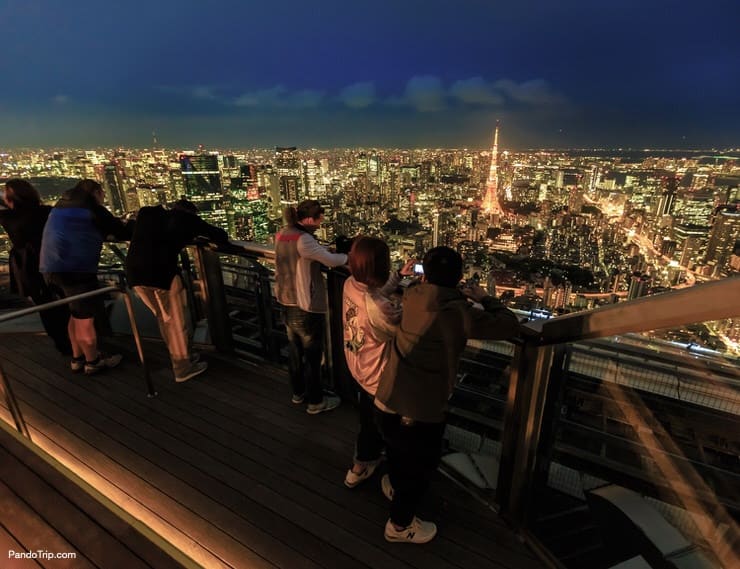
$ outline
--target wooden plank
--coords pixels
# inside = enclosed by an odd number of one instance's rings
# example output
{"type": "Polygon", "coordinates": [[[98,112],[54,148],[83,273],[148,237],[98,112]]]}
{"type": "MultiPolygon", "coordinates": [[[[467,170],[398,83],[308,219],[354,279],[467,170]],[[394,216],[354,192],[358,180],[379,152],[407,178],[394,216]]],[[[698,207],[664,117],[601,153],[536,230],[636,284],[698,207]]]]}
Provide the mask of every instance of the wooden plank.
{"type": "MultiPolygon", "coordinates": [[[[77,553],[76,559],[53,559],[54,566],[63,569],[93,569],[97,567],[87,559],[79,552],[26,503],[11,490],[4,482],[0,481],[0,518],[5,528],[22,546],[24,551],[41,551],[55,553],[77,553]]],[[[52,565],[48,561],[39,559],[38,563],[42,566],[52,565]]]]}
{"type": "Polygon", "coordinates": [[[0,522],[0,555],[2,555],[2,565],[3,569],[37,569],[43,566],[31,559],[20,559],[10,556],[10,552],[22,552],[26,550],[5,528],[0,522]]]}
{"type": "MultiPolygon", "coordinates": [[[[490,541],[489,543],[489,547],[485,549],[487,550],[486,551],[490,550],[490,541]]],[[[384,513],[386,512],[382,513],[385,515],[383,516],[388,515],[384,513]]],[[[343,475],[343,470],[342,473],[343,475]]],[[[383,509],[385,510],[385,508],[383,509]]]]}
{"type": "MultiPolygon", "coordinates": [[[[179,479],[188,465],[180,460],[178,478],[154,462],[169,464],[172,458],[163,448],[148,444],[144,439],[134,436],[122,425],[114,422],[85,404],[81,404],[58,389],[29,376],[17,389],[22,399],[46,414],[55,421],[71,431],[55,432],[55,436],[62,436],[68,443],[67,448],[84,449],[85,462],[90,451],[100,455],[95,468],[120,486],[131,490],[132,495],[142,498],[143,503],[153,505],[156,511],[177,524],[199,533],[198,540],[231,564],[256,554],[282,567],[300,567],[314,569],[318,566],[288,544],[277,540],[253,523],[248,522],[201,492],[205,487],[211,493],[220,481],[204,475],[192,486],[179,479]],[[105,454],[110,453],[118,464],[106,463],[105,454]],[[163,509],[158,502],[163,499],[173,505],[163,509]],[[75,443],[75,437],[80,439],[79,447],[75,443]],[[85,416],[84,420],[78,419],[76,415],[85,416]],[[162,492],[156,491],[156,487],[163,488],[162,492]],[[183,514],[186,519],[180,524],[183,514]],[[142,496],[153,497],[148,500],[142,496]]],[[[248,512],[258,507],[253,503],[242,504],[248,512]]],[[[15,363],[7,363],[9,373],[16,370],[15,363]]],[[[258,512],[266,516],[269,512],[258,512]]]]}
{"type": "Polygon", "coordinates": [[[72,533],[95,522],[102,530],[98,532],[88,531],[83,532],[83,541],[92,540],[92,548],[103,551],[106,558],[114,553],[117,549],[109,545],[110,540],[106,532],[137,556],[132,559],[130,553],[123,551],[115,554],[115,562],[106,559],[106,566],[121,565],[126,568],[140,565],[138,558],[146,566],[161,569],[178,569],[183,566],[168,555],[156,544],[136,530],[132,525],[111,511],[75,482],[9,435],[0,428],[0,452],[8,452],[12,456],[6,461],[0,462],[0,478],[39,512],[49,511],[43,517],[89,558],[99,564],[93,554],[76,539],[62,531],[61,527],[71,525],[72,533]],[[78,508],[79,512],[48,497],[55,494],[78,508]],[[62,517],[61,525],[54,521],[62,517]],[[91,519],[86,521],[82,511],[91,519]]]}
{"type": "MultiPolygon", "coordinates": [[[[137,450],[140,456],[157,462],[191,487],[179,492],[167,491],[171,496],[193,507],[183,495],[195,488],[207,487],[209,496],[220,503],[208,504],[208,518],[214,521],[223,520],[223,527],[228,527],[234,537],[246,540],[255,528],[239,528],[239,521],[220,515],[218,506],[227,504],[235,511],[249,513],[251,517],[261,520],[263,526],[270,525],[273,532],[280,532],[288,545],[299,546],[303,554],[308,549],[320,554],[320,562],[332,567],[361,567],[360,559],[372,562],[373,566],[384,566],[398,562],[376,546],[371,546],[363,539],[358,539],[338,525],[329,522],[294,501],[283,502],[275,509],[275,499],[261,501],[273,511],[261,508],[253,501],[246,499],[260,484],[259,479],[249,478],[223,463],[217,472],[220,479],[203,472],[170,453],[173,448],[189,458],[195,464],[206,464],[216,472],[217,459],[196,450],[192,446],[161,432],[156,435],[162,447],[150,444],[143,437],[129,436],[123,423],[131,423],[133,429],[139,425],[135,417],[120,417],[122,423],[115,423],[108,418],[90,413],[87,420],[94,424],[95,430],[111,433],[111,437],[137,450]],[[341,540],[343,550],[352,554],[353,558],[345,555],[331,545],[332,541],[322,543],[329,537],[341,540]],[[227,479],[231,489],[221,481],[227,479]],[[234,488],[240,488],[242,493],[236,492],[234,488]],[[304,521],[296,524],[296,518],[304,521]],[[270,524],[271,516],[275,522],[270,524]]],[[[78,395],[89,400],[85,403],[78,402],[52,386],[45,386],[39,381],[29,378],[27,382],[34,392],[48,395],[50,401],[58,402],[71,412],[81,412],[94,408],[101,413],[124,413],[102,399],[97,399],[77,386],[78,395]]],[[[172,480],[159,478],[154,469],[150,469],[149,480],[167,488],[172,488],[172,480]]],[[[305,487],[298,487],[297,496],[314,497],[305,487]]],[[[275,475],[271,477],[283,484],[291,484],[275,475]]],[[[384,546],[379,532],[380,539],[375,542],[384,546]]],[[[265,472],[262,468],[260,472],[266,478],[265,472]]]]}
{"type": "MultiPolygon", "coordinates": [[[[343,479],[347,467],[343,465],[342,469],[337,469],[336,472],[330,480],[333,482],[343,479]]],[[[218,417],[221,424],[223,423],[225,414],[222,408],[214,408],[214,413],[213,418],[218,417]]],[[[192,411],[196,414],[201,410],[208,406],[208,398],[199,400],[200,404],[192,411]]],[[[318,462],[317,465],[318,472],[323,474],[327,471],[327,467],[324,463],[318,462]]],[[[493,512],[489,512],[487,517],[492,520],[499,526],[502,522],[497,518],[493,512]]],[[[481,525],[479,520],[475,520],[470,524],[472,529],[481,529],[481,525]]],[[[239,436],[241,433],[239,428],[235,428],[232,432],[234,436],[239,436]]],[[[248,415],[243,414],[239,414],[234,418],[237,420],[242,419],[248,415]]],[[[478,506],[478,504],[473,502],[470,498],[466,496],[466,502],[478,506]]],[[[478,517],[471,513],[465,515],[463,518],[478,517]]],[[[279,449],[271,448],[271,453],[279,452],[279,449]]],[[[486,513],[480,508],[476,508],[478,513],[486,513]]],[[[188,418],[192,415],[189,409],[186,414],[188,418]]],[[[201,425],[199,429],[207,428],[209,425],[201,425]]],[[[209,437],[213,437],[213,433],[209,433],[209,437]]],[[[509,533],[508,527],[505,532],[509,533]]],[[[345,464],[349,463],[348,459],[345,464]]],[[[453,495],[453,502],[455,497],[453,495]]]]}
{"type": "MultiPolygon", "coordinates": [[[[273,424],[265,420],[266,415],[256,418],[252,417],[244,406],[232,404],[233,397],[225,397],[222,382],[212,386],[213,381],[205,386],[211,389],[196,390],[192,393],[183,394],[182,385],[166,384],[165,390],[158,386],[165,396],[158,401],[150,401],[141,397],[141,390],[137,383],[135,388],[130,373],[123,373],[125,369],[100,378],[113,381],[95,381],[99,378],[82,378],[81,384],[85,385],[84,390],[103,394],[114,388],[117,393],[123,386],[129,395],[113,393],[115,399],[110,402],[132,412],[138,417],[129,420],[135,422],[154,421],[150,425],[176,436],[182,441],[186,441],[197,446],[207,444],[209,439],[213,442],[214,431],[219,438],[215,443],[226,448],[233,443],[233,438],[241,429],[242,435],[245,429],[244,418],[248,418],[249,429],[260,424],[270,427],[262,429],[259,441],[265,448],[243,440],[239,440],[239,451],[250,457],[256,448],[260,454],[258,462],[270,459],[271,451],[279,446],[282,450],[281,455],[266,463],[272,471],[252,467],[252,476],[262,477],[269,476],[280,478],[280,472],[286,472],[286,466],[295,468],[294,457],[294,449],[285,445],[286,440],[292,440],[294,434],[283,430],[277,438],[267,435],[264,431],[271,431],[273,424]],[[218,422],[213,422],[225,408],[231,416],[228,420],[228,430],[223,429],[223,414],[218,422]],[[188,438],[195,432],[203,441],[193,441],[188,438]],[[196,412],[191,414],[189,406],[193,406],[196,412]],[[205,401],[209,406],[202,406],[205,401]],[[245,443],[250,445],[243,449],[245,443]]],[[[312,487],[318,479],[320,492],[330,500],[329,506],[335,509],[330,513],[335,519],[338,515],[344,522],[350,520],[348,527],[352,528],[352,532],[358,531],[352,525],[359,523],[359,533],[370,533],[382,540],[382,526],[379,522],[379,517],[383,524],[387,514],[387,505],[375,490],[373,500],[369,501],[364,488],[349,492],[340,485],[346,468],[346,459],[331,469],[330,478],[321,478],[318,473],[326,475],[327,465],[315,458],[308,461],[314,472],[298,472],[295,476],[299,478],[308,474],[310,479],[307,485],[312,487]],[[352,522],[354,515],[346,514],[346,510],[356,511],[355,506],[360,506],[361,521],[352,522]]],[[[508,530],[494,515],[490,516],[495,522],[495,536],[489,531],[482,530],[489,535],[485,538],[482,533],[467,532],[456,524],[450,524],[450,515],[458,511],[461,518],[467,519],[465,510],[456,506],[445,511],[442,526],[443,530],[439,539],[422,550],[429,550],[433,544],[442,544],[443,552],[434,552],[438,555],[454,557],[454,561],[469,565],[481,566],[495,560],[497,566],[520,566],[507,564],[520,562],[531,567],[532,556],[521,544],[517,551],[510,547],[510,552],[503,556],[506,560],[501,559],[500,547],[496,538],[498,534],[510,538],[504,541],[516,541],[508,530]],[[472,536],[474,545],[468,545],[461,537],[472,536]],[[450,537],[443,537],[450,532],[450,537]]],[[[290,403],[269,401],[270,397],[261,397],[258,402],[267,406],[272,406],[274,410],[281,409],[281,413],[273,412],[272,421],[286,422],[285,409],[291,409],[290,403]]],[[[269,503],[273,494],[279,498],[284,496],[285,485],[275,484],[271,482],[268,486],[264,485],[259,487],[259,491],[265,493],[262,500],[269,503]]],[[[306,487],[301,487],[296,481],[288,481],[288,490],[296,491],[295,497],[287,500],[301,500],[305,502],[306,487]]],[[[243,396],[246,390],[242,386],[230,384],[226,386],[231,393],[243,396]]],[[[42,381],[59,383],[59,374],[52,378],[45,369],[39,374],[48,376],[42,381]]],[[[315,418],[299,412],[299,417],[309,425],[316,424],[315,418]]],[[[248,384],[271,381],[256,374],[248,384]]],[[[228,364],[221,363],[225,368],[212,376],[219,379],[222,374],[229,372],[228,364]]],[[[240,471],[245,464],[243,454],[237,453],[237,460],[243,460],[238,464],[240,471]]],[[[344,434],[351,444],[355,434],[346,430],[344,434]]],[[[39,354],[31,353],[32,359],[44,359],[39,354]]],[[[308,443],[320,447],[322,436],[318,442],[308,443]]],[[[338,413],[327,414],[327,417],[339,417],[338,413]]],[[[316,504],[308,503],[309,513],[316,504]]],[[[250,437],[260,431],[250,430],[250,437]]],[[[229,463],[233,463],[234,456],[228,456],[229,463]]],[[[415,565],[418,558],[408,560],[415,565]]],[[[306,462],[308,457],[301,457],[301,461],[306,462]]],[[[322,520],[327,515],[322,509],[322,520]]],[[[124,420],[122,416],[117,416],[118,421],[124,420]]],[[[76,393],[75,397],[81,397],[81,393],[76,393]]],[[[112,409],[107,409],[105,413],[111,413],[112,409]]],[[[330,450],[335,458],[337,453],[330,450]]],[[[336,520],[332,520],[330,524],[336,524],[336,520]]],[[[390,547],[381,542],[382,547],[390,547]]],[[[78,383],[73,379],[72,386],[78,383]]],[[[253,402],[252,407],[260,405],[253,402]]],[[[346,417],[341,420],[347,424],[346,417]]],[[[297,515],[302,514],[299,508],[297,515]]],[[[195,460],[192,456],[187,460],[195,460]]],[[[326,508],[320,504],[318,508],[326,508]]],[[[208,445],[201,448],[209,449],[208,445]]],[[[163,370],[163,375],[169,373],[163,370]]],[[[72,374],[66,374],[67,379],[72,374]]],[[[292,414],[288,419],[293,420],[292,414]]],[[[63,386],[68,387],[65,381],[63,386]]],[[[319,500],[325,499],[319,496],[319,500]]]]}
{"type": "Polygon", "coordinates": [[[96,566],[114,569],[118,568],[125,569],[145,568],[149,566],[133,553],[122,543],[115,539],[75,505],[59,494],[43,480],[11,454],[6,448],[0,446],[0,478],[8,488],[23,499],[30,508],[71,546],[73,551],[77,551],[96,566]]]}

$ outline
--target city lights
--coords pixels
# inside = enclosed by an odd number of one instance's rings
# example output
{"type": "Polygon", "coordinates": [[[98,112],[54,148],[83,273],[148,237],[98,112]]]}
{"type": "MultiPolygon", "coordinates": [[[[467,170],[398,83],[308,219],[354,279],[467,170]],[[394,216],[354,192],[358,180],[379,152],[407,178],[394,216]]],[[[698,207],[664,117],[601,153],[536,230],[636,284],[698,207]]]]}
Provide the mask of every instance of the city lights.
{"type": "MultiPolygon", "coordinates": [[[[52,203],[79,177],[100,179],[106,193],[107,206],[117,215],[134,215],[141,206],[171,203],[182,196],[198,204],[203,218],[227,230],[233,239],[270,244],[282,221],[283,208],[310,197],[325,204],[327,222],[316,237],[330,244],[340,235],[375,234],[388,241],[394,261],[420,256],[433,245],[449,245],[465,255],[465,278],[475,275],[513,308],[557,314],[587,309],[735,275],[740,267],[740,159],[727,150],[720,159],[708,151],[633,151],[629,150],[519,151],[498,148],[506,144],[506,130],[495,124],[492,149],[301,149],[292,146],[234,151],[211,149],[70,149],[2,151],[0,178],[25,177],[37,185],[47,203],[52,203]]],[[[737,351],[740,326],[733,322],[709,328],[703,343],[710,348],[737,351]]],[[[1,236],[0,254],[7,255],[8,240],[1,236]]],[[[686,331],[686,341],[696,341],[694,332],[686,331]]]]}

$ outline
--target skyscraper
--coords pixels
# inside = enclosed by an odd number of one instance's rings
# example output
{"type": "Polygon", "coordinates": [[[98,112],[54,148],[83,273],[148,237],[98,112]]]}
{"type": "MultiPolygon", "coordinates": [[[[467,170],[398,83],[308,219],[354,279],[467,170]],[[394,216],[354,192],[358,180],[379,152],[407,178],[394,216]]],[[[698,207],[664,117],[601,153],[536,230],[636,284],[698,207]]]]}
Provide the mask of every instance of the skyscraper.
{"type": "Polygon", "coordinates": [[[737,269],[731,264],[738,261],[732,258],[738,256],[737,245],[740,240],[740,208],[733,206],[726,206],[719,209],[715,217],[707,249],[707,263],[716,263],[715,270],[715,276],[726,276],[737,269]]]}
{"type": "Polygon", "coordinates": [[[485,213],[492,216],[499,216],[503,213],[500,204],[498,194],[498,147],[499,121],[497,121],[494,136],[494,140],[491,155],[491,160],[488,177],[486,185],[486,193],[482,204],[482,208],[485,213]]]}
{"type": "Polygon", "coordinates": [[[297,154],[297,147],[276,147],[275,152],[275,164],[277,175],[281,201],[285,203],[297,203],[302,197],[302,189],[301,164],[297,154]]]}
{"type": "Polygon", "coordinates": [[[678,186],[678,181],[676,177],[671,177],[666,180],[665,188],[661,196],[661,199],[659,203],[657,214],[658,219],[665,215],[670,215],[673,211],[676,198],[676,190],[678,186]]]}
{"type": "Polygon", "coordinates": [[[114,213],[119,215],[127,211],[122,177],[116,162],[112,162],[103,166],[103,185],[110,208],[114,213]]]}
{"type": "Polygon", "coordinates": [[[221,176],[219,171],[217,154],[198,153],[200,154],[180,154],[180,162],[184,185],[185,197],[196,204],[203,218],[210,223],[228,231],[228,222],[224,205],[224,198],[222,189],[221,176]]]}

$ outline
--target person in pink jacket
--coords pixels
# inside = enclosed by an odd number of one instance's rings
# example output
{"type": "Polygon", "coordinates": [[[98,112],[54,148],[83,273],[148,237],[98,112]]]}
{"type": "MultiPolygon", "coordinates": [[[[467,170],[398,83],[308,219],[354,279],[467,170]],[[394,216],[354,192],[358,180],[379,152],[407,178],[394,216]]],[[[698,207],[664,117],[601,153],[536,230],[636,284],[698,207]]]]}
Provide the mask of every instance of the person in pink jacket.
{"type": "Polygon", "coordinates": [[[361,388],[359,392],[360,428],[356,442],[356,448],[353,466],[348,471],[344,481],[346,486],[352,488],[372,475],[379,463],[384,444],[375,423],[374,396],[380,376],[388,359],[391,342],[401,318],[400,303],[390,298],[403,276],[411,275],[414,261],[410,261],[399,271],[391,273],[389,248],[385,242],[377,238],[360,236],[355,239],[349,255],[349,266],[352,276],[344,283],[342,311],[344,348],[345,358],[350,372],[361,388]]]}

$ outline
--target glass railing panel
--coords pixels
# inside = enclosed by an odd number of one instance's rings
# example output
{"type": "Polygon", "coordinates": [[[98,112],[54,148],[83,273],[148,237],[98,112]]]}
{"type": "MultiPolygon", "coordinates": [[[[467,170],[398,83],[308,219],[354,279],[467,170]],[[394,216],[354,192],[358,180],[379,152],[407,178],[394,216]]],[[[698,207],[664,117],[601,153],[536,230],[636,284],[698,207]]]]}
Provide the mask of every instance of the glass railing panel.
{"type": "Polygon", "coordinates": [[[234,341],[237,350],[269,359],[277,363],[285,363],[287,359],[287,338],[282,321],[282,308],[274,298],[274,276],[273,263],[267,260],[233,255],[220,255],[223,279],[234,341]]]}
{"type": "Polygon", "coordinates": [[[446,452],[442,462],[492,500],[496,484],[498,465],[501,455],[504,418],[509,381],[509,371],[513,353],[513,346],[510,342],[496,341],[470,340],[462,357],[458,373],[458,382],[449,403],[448,423],[445,435],[446,452]]]}
{"type": "Polygon", "coordinates": [[[740,548],[737,520],[740,515],[740,361],[736,353],[737,329],[733,322],[709,322],[682,328],[578,342],[566,345],[562,374],[553,374],[553,397],[548,401],[538,460],[539,477],[531,504],[530,523],[536,535],[569,567],[609,566],[640,554],[654,566],[699,567],[733,567],[740,548]]]}

